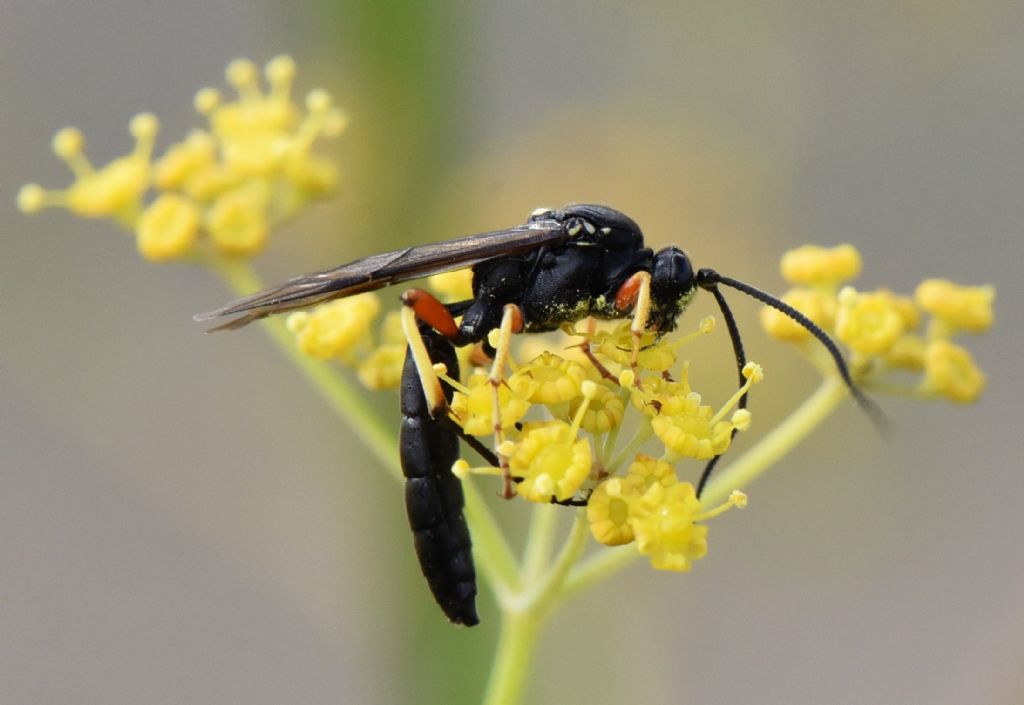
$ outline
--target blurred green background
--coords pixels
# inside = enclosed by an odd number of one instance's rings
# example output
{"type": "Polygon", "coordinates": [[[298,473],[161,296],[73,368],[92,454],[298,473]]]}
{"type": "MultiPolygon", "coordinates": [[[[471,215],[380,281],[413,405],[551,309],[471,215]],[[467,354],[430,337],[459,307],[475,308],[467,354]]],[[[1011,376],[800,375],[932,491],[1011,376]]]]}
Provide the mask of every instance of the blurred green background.
{"type": "MultiPolygon", "coordinates": [[[[998,285],[997,331],[968,345],[989,375],[989,393],[972,409],[881,398],[898,431],[885,443],[851,404],[752,490],[750,507],[713,523],[710,555],[689,575],[656,574],[640,563],[557,614],[544,640],[526,702],[930,703],[1024,702],[1024,539],[1020,375],[1011,365],[1022,345],[1024,6],[1018,2],[715,3],[347,2],[294,5],[222,1],[159,3],[6,1],[0,8],[0,217],[3,223],[0,302],[0,701],[14,703],[472,703],[484,683],[497,621],[489,596],[482,600],[483,627],[458,631],[445,622],[426,591],[411,549],[399,489],[256,330],[207,338],[189,317],[230,297],[206,272],[139,261],[129,238],[110,225],[49,211],[28,220],[12,207],[21,182],[64,185],[68,172],[49,152],[50,136],[67,123],[82,127],[96,164],[126,151],[129,116],[151,109],[164,125],[158,152],[200,122],[190,102],[201,85],[220,85],[227,60],[291,53],[299,63],[297,91],[323,86],[353,115],[350,130],[326,149],[342,162],[343,191],[277,235],[258,263],[269,282],[381,250],[518,223],[535,207],[582,200],[608,203],[634,216],[655,246],[679,243],[697,263],[778,291],[777,257],[796,244],[854,242],[865,256],[864,285],[906,290],[928,275],[998,285]]],[[[751,354],[769,374],[754,396],[755,437],[813,389],[816,373],[790,350],[760,334],[754,303],[734,300],[751,354]]],[[[733,376],[724,335],[697,364],[713,399],[728,395],[733,376]]],[[[521,505],[495,503],[501,521],[522,522],[521,505]]],[[[712,312],[702,300],[692,318],[712,312]]]]}

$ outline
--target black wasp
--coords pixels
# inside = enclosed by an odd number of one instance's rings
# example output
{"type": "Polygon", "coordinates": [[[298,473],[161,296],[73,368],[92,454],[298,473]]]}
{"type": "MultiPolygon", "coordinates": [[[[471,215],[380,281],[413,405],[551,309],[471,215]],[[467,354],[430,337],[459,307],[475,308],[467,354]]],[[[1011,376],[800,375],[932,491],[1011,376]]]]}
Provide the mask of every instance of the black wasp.
{"type": "MultiPolygon", "coordinates": [[[[367,257],[326,271],[293,278],[281,286],[240,299],[216,311],[196,316],[197,321],[238,316],[213,330],[237,328],[264,317],[446,271],[473,266],[473,299],[444,305],[424,290],[412,289],[402,294],[404,330],[409,344],[401,385],[400,457],[406,479],[406,507],[421,568],[439,605],[454,624],[477,625],[475,573],[461,485],[450,469],[459,456],[458,441],[461,436],[491,463],[502,467],[507,498],[515,494],[505,461],[462,432],[446,413],[454,391],[436,377],[432,364],[443,363],[455,379],[459,374],[455,346],[481,343],[494,360],[490,380],[497,395],[513,333],[549,331],[589,316],[607,319],[632,318],[634,368],[644,331],[669,332],[699,288],[710,291],[720,307],[730,335],[739,371],[747,363],[737,325],[719,287],[733,288],[783,312],[813,334],[829,351],[839,372],[861,407],[876,416],[872,403],[855,387],[838,347],[818,326],[776,297],[707,268],[695,272],[687,255],[674,245],[655,252],[645,246],[639,226],[625,214],[603,205],[577,204],[559,210],[537,209],[524,225],[367,257]],[[486,339],[494,328],[500,331],[497,345],[491,348],[486,339]]],[[[708,462],[697,488],[700,494],[718,457],[708,462]]]]}

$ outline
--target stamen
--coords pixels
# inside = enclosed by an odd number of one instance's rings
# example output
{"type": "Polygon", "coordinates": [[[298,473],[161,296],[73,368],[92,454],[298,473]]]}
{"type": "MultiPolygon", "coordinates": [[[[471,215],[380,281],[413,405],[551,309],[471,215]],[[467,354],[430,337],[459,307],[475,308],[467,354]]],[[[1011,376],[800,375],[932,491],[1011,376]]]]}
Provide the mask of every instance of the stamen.
{"type": "Polygon", "coordinates": [[[760,366],[752,362],[748,362],[743,369],[743,373],[746,378],[745,382],[730,398],[711,419],[709,423],[713,427],[717,422],[721,421],[730,410],[738,404],[742,396],[747,393],[752,385],[759,382],[763,379],[763,371],[760,366]]]}
{"type": "Polygon", "coordinates": [[[727,500],[720,505],[712,509],[694,516],[693,520],[696,522],[703,522],[718,516],[734,507],[741,509],[747,507],[747,495],[740,491],[734,490],[730,495],[727,500]]]}

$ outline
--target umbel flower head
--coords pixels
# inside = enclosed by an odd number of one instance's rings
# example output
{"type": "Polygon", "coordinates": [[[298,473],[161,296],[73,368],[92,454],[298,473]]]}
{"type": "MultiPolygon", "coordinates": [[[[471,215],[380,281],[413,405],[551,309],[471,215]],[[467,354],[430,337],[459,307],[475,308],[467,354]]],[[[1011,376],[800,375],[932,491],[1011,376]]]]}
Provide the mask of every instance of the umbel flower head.
{"type": "Polygon", "coordinates": [[[277,56],[266,65],[264,73],[269,90],[261,90],[258,67],[242,58],[229,63],[226,77],[238,96],[228,100],[212,87],[199,90],[194,105],[207,120],[207,129],[195,129],[154,161],[153,150],[159,127],[157,119],[148,113],[138,115],[129,122],[135,145],[131,152],[96,169],[86,157],[84,138],[77,128],[62,128],[53,139],[53,152],[69,166],[75,178],[70,186],[59,191],[28,183],[18,194],[18,206],[28,214],[46,207],[63,207],[82,217],[109,218],[135,233],[137,249],[146,260],[161,262],[216,255],[231,257],[251,256],[262,250],[273,228],[300,212],[310,200],[333,192],[338,180],[336,165],[311,151],[318,137],[339,135],[347,121],[324,90],[311,90],[301,108],[290,96],[296,67],[289,56],[277,56]]]}
{"type": "MultiPolygon", "coordinates": [[[[645,336],[637,368],[630,367],[631,335],[628,320],[602,327],[566,328],[575,339],[544,349],[522,361],[514,354],[504,381],[496,387],[489,381],[489,361],[480,358],[474,366],[471,351],[463,354],[463,378],[453,380],[442,367],[436,371],[456,390],[448,412],[464,433],[485,443],[494,437],[494,451],[505,464],[520,499],[540,503],[586,503],[592,533],[599,542],[609,545],[632,543],[658,569],[685,570],[706,551],[706,526],[702,523],[729,506],[742,506],[739,494],[720,507],[708,509],[697,498],[693,483],[681,481],[676,474],[687,470],[695,479],[706,460],[726,452],[735,432],[750,428],[751,413],[737,407],[740,397],[763,377],[760,367],[752,362],[743,370],[747,382],[716,408],[692,388],[690,362],[679,361],[683,347],[714,330],[714,319],[707,318],[690,335],[645,336]],[[661,448],[657,457],[638,451],[644,445],[661,448]]],[[[361,378],[375,388],[398,385],[406,346],[391,316],[378,325],[373,320],[380,306],[374,293],[322,304],[287,319],[300,350],[313,357],[330,358],[357,369],[361,378]]],[[[428,284],[444,298],[466,299],[469,280],[461,274],[432,277],[428,284]]],[[[476,474],[501,475],[501,467],[475,466],[463,458],[452,469],[458,475],[476,474]]],[[[522,336],[523,348],[536,348],[537,336],[522,336]]]]}
{"type": "MultiPolygon", "coordinates": [[[[994,322],[993,305],[996,291],[992,285],[965,286],[941,279],[925,279],[911,296],[897,295],[887,289],[861,291],[844,284],[861,272],[860,255],[851,245],[843,245],[832,249],[808,246],[786,253],[782,259],[782,275],[796,286],[781,297],[850,349],[853,374],[862,388],[900,391],[922,398],[942,398],[959,403],[975,402],[985,390],[985,376],[966,349],[953,339],[961,333],[979,334],[988,331],[994,322]],[[892,379],[899,373],[917,375],[917,381],[908,386],[892,379]]],[[[763,309],[762,325],[773,337],[801,344],[811,356],[819,353],[806,331],[774,309],[763,309]]]]}

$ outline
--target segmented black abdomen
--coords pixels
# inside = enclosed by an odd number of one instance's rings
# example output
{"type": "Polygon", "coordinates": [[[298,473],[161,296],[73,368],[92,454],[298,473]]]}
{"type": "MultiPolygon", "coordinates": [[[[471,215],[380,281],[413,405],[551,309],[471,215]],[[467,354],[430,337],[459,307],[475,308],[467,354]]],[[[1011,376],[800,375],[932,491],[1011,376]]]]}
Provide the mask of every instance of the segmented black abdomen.
{"type": "MultiPolygon", "coordinates": [[[[421,569],[437,602],[452,622],[472,626],[479,622],[475,607],[476,585],[469,530],[463,515],[464,499],[460,480],[450,472],[459,455],[458,437],[445,420],[431,418],[414,361],[407,351],[401,386],[401,411],[403,416],[400,437],[401,464],[406,478],[406,508],[421,569]]],[[[459,369],[454,347],[449,341],[431,329],[420,329],[432,361],[444,363],[452,377],[458,378],[459,369]]],[[[452,389],[444,384],[446,400],[451,401],[452,389]]]]}

